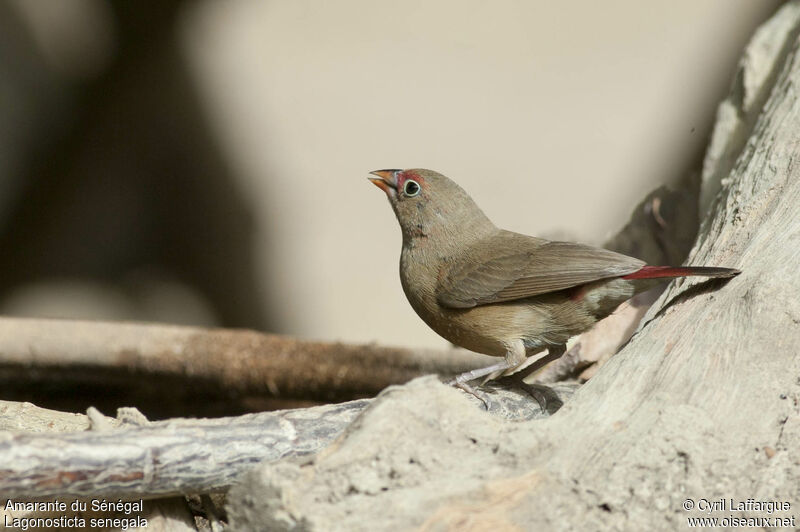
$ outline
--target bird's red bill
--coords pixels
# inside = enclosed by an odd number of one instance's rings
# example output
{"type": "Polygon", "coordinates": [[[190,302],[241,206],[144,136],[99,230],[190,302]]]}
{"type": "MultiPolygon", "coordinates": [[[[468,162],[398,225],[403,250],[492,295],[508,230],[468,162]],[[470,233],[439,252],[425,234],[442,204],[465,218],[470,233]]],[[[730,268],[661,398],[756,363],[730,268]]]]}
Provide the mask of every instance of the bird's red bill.
{"type": "Polygon", "coordinates": [[[396,191],[396,174],[399,170],[390,169],[385,170],[376,170],[369,173],[378,177],[372,178],[368,178],[370,181],[387,194],[396,191]]]}

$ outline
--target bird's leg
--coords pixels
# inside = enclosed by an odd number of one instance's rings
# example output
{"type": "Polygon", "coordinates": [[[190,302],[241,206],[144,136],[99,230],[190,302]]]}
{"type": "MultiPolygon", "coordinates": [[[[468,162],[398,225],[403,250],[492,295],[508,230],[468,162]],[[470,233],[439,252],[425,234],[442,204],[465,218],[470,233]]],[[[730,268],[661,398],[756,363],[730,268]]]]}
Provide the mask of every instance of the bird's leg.
{"type": "MultiPolygon", "coordinates": [[[[548,353],[520,371],[508,376],[513,381],[523,388],[536,400],[543,412],[547,411],[548,400],[547,399],[548,395],[554,396],[553,391],[545,385],[524,383],[524,379],[540,369],[550,362],[559,358],[566,352],[566,345],[548,346],[548,353]]],[[[561,402],[556,396],[556,410],[561,406],[561,402]]]]}
{"type": "Polygon", "coordinates": [[[482,385],[502,374],[507,370],[518,366],[525,361],[525,349],[523,341],[519,340],[514,343],[507,346],[508,349],[503,361],[490,366],[474,370],[460,374],[453,380],[447,384],[460,388],[481,400],[488,411],[489,407],[487,399],[473,388],[467,384],[470,381],[483,377],[488,377],[480,384],[482,385]]]}
{"type": "Polygon", "coordinates": [[[503,361],[492,365],[463,373],[459,375],[452,381],[447,384],[458,386],[458,384],[468,382],[488,375],[491,377],[482,383],[483,384],[501,374],[507,369],[517,367],[525,361],[526,357],[526,353],[524,344],[521,339],[506,345],[507,351],[503,361]]]}
{"type": "Polygon", "coordinates": [[[566,351],[566,345],[552,346],[548,346],[548,353],[545,355],[521,370],[511,375],[515,380],[523,380],[543,367],[550,362],[560,358],[566,351]]]}
{"type": "Polygon", "coordinates": [[[509,361],[506,358],[503,362],[497,363],[486,367],[473,370],[460,374],[454,379],[447,384],[457,386],[460,384],[468,382],[485,376],[495,372],[504,370],[510,367],[509,361]]]}
{"type": "Polygon", "coordinates": [[[522,340],[519,340],[507,346],[508,350],[505,358],[509,365],[504,369],[500,369],[489,374],[485,377],[481,383],[482,386],[491,381],[506,375],[512,374],[517,368],[525,364],[528,355],[524,344],[522,340]]]}
{"type": "Polygon", "coordinates": [[[509,367],[507,360],[487,367],[465,372],[446,384],[459,388],[481,400],[488,411],[490,406],[485,396],[467,384],[469,381],[474,380],[497,371],[503,371],[509,367]]]}

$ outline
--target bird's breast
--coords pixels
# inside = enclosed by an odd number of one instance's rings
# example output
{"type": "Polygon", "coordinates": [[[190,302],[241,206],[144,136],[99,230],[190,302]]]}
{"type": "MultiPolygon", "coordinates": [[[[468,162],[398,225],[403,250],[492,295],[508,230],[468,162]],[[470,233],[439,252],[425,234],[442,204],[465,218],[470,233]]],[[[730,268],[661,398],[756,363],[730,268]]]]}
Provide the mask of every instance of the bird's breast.
{"type": "Polygon", "coordinates": [[[452,309],[441,306],[436,298],[442,261],[428,255],[418,248],[404,249],[400,263],[401,284],[408,300],[414,310],[426,324],[438,334],[454,344],[480,353],[501,356],[505,353],[504,339],[514,336],[507,328],[514,320],[508,319],[509,307],[484,307],[472,309],[452,309]]]}
{"type": "Polygon", "coordinates": [[[430,317],[438,312],[438,304],[436,300],[436,285],[438,273],[438,261],[423,249],[416,247],[408,247],[404,246],[400,261],[400,272],[401,284],[408,300],[414,310],[427,324],[430,317]]]}

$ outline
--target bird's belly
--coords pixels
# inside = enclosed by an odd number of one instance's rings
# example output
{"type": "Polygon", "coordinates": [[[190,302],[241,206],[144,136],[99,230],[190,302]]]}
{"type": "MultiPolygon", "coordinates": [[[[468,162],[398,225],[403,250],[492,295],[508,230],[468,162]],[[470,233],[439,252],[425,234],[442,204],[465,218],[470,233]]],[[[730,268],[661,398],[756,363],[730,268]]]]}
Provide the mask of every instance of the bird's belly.
{"type": "MultiPolygon", "coordinates": [[[[427,324],[437,333],[454,344],[469,350],[493,356],[504,356],[512,344],[519,340],[532,339],[540,336],[548,327],[548,318],[543,309],[524,303],[487,305],[466,309],[448,309],[439,307],[437,311],[420,315],[427,324]]],[[[528,342],[533,347],[534,342],[528,342]]]]}
{"type": "Polygon", "coordinates": [[[562,294],[549,294],[506,303],[485,305],[467,309],[449,309],[438,306],[417,312],[424,321],[438,334],[458,346],[487,355],[504,356],[508,350],[508,346],[519,340],[523,341],[528,351],[534,351],[552,345],[563,345],[571,337],[591,328],[600,316],[595,316],[596,306],[585,300],[575,301],[562,294]]]}

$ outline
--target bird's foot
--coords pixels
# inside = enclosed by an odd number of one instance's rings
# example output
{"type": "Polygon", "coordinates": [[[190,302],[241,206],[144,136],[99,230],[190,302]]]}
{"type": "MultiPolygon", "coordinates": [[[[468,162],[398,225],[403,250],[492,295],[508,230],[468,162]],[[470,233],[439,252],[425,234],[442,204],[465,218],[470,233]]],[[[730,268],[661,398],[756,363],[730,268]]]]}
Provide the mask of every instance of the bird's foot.
{"type": "Polygon", "coordinates": [[[553,414],[563,406],[563,402],[554,390],[548,386],[537,383],[528,383],[515,374],[497,380],[500,385],[506,385],[522,389],[536,401],[542,411],[551,414],[553,414]]]}
{"type": "Polygon", "coordinates": [[[489,411],[489,403],[485,395],[479,392],[467,383],[479,379],[483,379],[478,386],[483,386],[492,381],[522,389],[535,400],[543,412],[555,413],[564,403],[551,388],[541,384],[528,384],[523,380],[540,369],[549,362],[558,358],[565,352],[565,346],[549,346],[547,354],[534,359],[531,364],[525,365],[520,362],[516,352],[510,351],[503,361],[486,367],[473,370],[460,374],[446,384],[462,389],[480,400],[489,411]],[[520,366],[524,366],[521,370],[517,370],[520,366]]]}
{"type": "Polygon", "coordinates": [[[485,395],[479,392],[467,383],[498,371],[505,370],[508,366],[508,361],[504,361],[490,366],[470,371],[460,374],[446,384],[459,388],[481,400],[488,412],[489,404],[485,395]]]}
{"type": "Polygon", "coordinates": [[[487,398],[484,393],[479,392],[474,388],[465,382],[458,382],[454,380],[450,384],[455,387],[460,389],[472,395],[481,401],[488,412],[489,409],[489,403],[487,398]]]}

